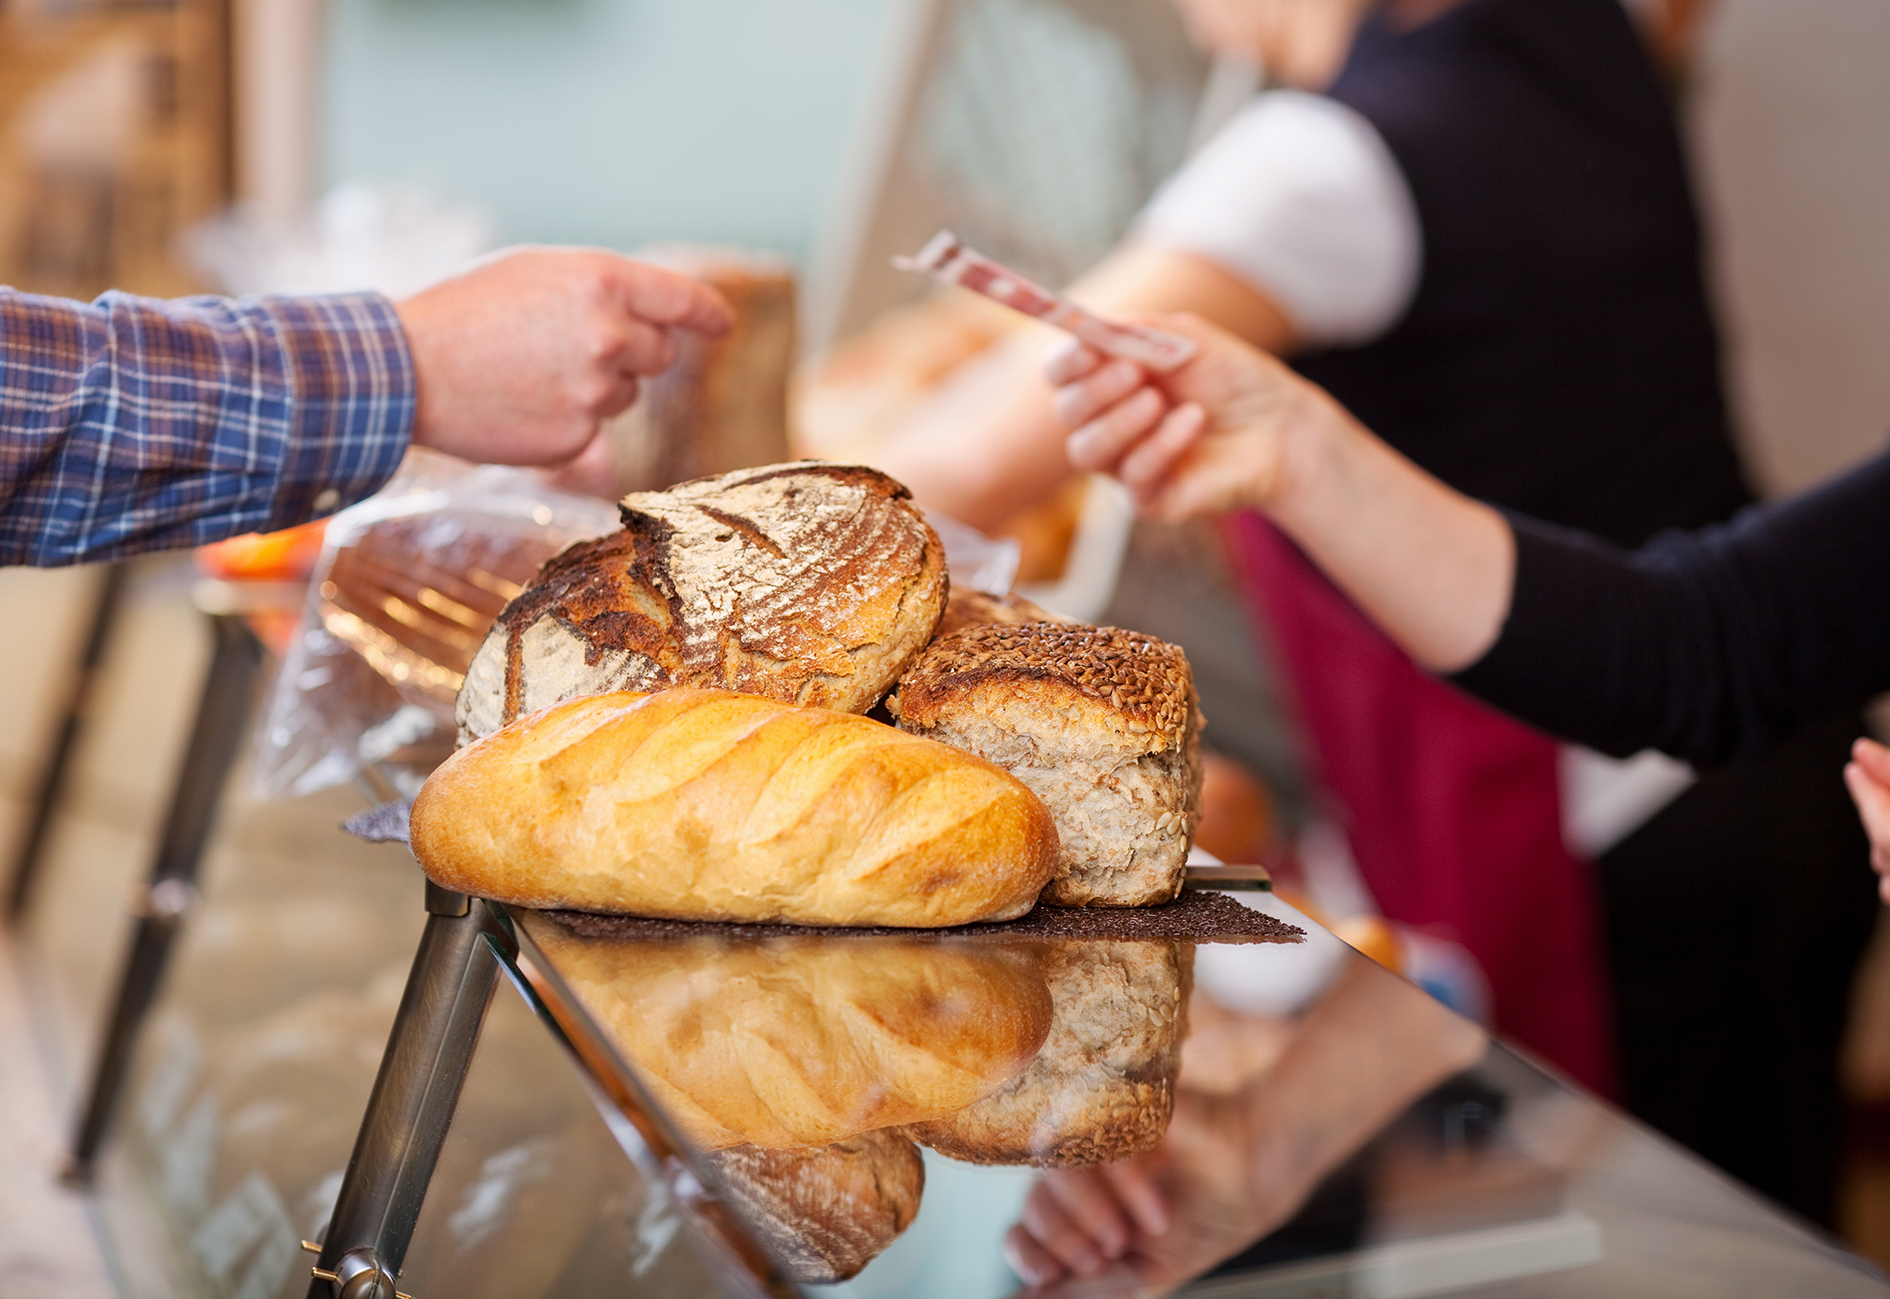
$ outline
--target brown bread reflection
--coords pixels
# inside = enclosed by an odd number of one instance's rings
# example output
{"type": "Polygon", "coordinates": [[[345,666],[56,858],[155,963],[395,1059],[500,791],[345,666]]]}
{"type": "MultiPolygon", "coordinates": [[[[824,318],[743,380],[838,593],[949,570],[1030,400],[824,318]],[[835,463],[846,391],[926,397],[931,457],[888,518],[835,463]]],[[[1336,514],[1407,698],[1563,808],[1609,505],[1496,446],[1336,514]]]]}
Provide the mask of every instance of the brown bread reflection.
{"type": "Polygon", "coordinates": [[[632,926],[656,933],[629,937],[620,918],[540,914],[526,922],[534,941],[679,1132],[702,1152],[693,1165],[705,1188],[787,1277],[801,1284],[839,1281],[858,1274],[916,1219],[925,1176],[916,1141],[967,1162],[1065,1168],[1111,1162],[1155,1146],[1170,1125],[1195,943],[1177,938],[929,937],[793,934],[719,926],[632,926]]]}
{"type": "Polygon", "coordinates": [[[1180,940],[1120,941],[1048,941],[1039,945],[1041,967],[1055,1007],[1047,1041],[1030,1066],[989,1096],[955,1114],[908,1127],[912,1137],[951,1158],[977,1163],[1062,1167],[1110,1162],[1152,1147],[1167,1129],[1174,1102],[1174,1085],[1184,1033],[1194,944],[1180,940]]]}
{"type": "Polygon", "coordinates": [[[554,964],[685,1137],[706,1151],[746,1144],[768,1149],[816,1148],[869,1131],[949,1115],[993,1092],[1030,1063],[1050,1030],[1052,998],[1030,952],[992,943],[913,944],[896,939],[788,938],[734,945],[708,938],[645,942],[584,940],[547,925],[538,936],[554,964]]]}
{"type": "Polygon", "coordinates": [[[896,1132],[882,1129],[812,1150],[766,1150],[746,1144],[705,1155],[705,1176],[722,1201],[741,1218],[787,1277],[802,1283],[833,1283],[855,1276],[911,1224],[918,1212],[925,1175],[918,1147],[896,1132]]]}

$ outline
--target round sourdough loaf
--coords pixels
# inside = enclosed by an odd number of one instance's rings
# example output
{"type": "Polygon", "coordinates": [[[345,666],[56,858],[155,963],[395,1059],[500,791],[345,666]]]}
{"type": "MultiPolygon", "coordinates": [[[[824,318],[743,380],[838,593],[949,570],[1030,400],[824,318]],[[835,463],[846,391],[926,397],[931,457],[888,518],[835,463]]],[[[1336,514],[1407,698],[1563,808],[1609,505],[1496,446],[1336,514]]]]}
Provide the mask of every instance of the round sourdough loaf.
{"type": "Polygon", "coordinates": [[[936,639],[904,678],[890,703],[901,729],[974,753],[1011,772],[1043,799],[1057,827],[1061,847],[1057,874],[1042,899],[1056,905],[1143,906],[1171,901],[1180,893],[1191,835],[1199,817],[1201,718],[1188,662],[1181,648],[1142,633],[1076,623],[971,624],[936,639]]]}
{"type": "Polygon", "coordinates": [[[952,1114],[996,1090],[1028,1065],[1050,1030],[1052,999],[1033,955],[989,943],[811,935],[756,943],[702,939],[605,941],[553,936],[546,954],[681,1133],[700,1150],[717,1150],[745,1144],[766,1149],[803,1149],[848,1139],[860,1133],[952,1114]]]}
{"type": "Polygon", "coordinates": [[[1029,910],[1056,866],[1056,832],[1042,803],[1019,780],[983,760],[854,714],[797,706],[728,691],[674,688],[653,694],[620,693],[582,698],[530,716],[452,755],[425,783],[411,811],[411,848],[429,876],[448,888],[517,904],[697,921],[779,921],[811,925],[933,927],[1015,918],[1029,910]]]}
{"type": "Polygon", "coordinates": [[[456,706],[462,745],[524,715],[579,696],[676,685],[725,688],[795,703],[863,713],[882,697],[934,633],[947,597],[944,547],[899,483],[871,468],[801,461],[744,470],[623,498],[624,531],[567,548],[545,565],[535,582],[501,612],[469,666],[456,706]]]}

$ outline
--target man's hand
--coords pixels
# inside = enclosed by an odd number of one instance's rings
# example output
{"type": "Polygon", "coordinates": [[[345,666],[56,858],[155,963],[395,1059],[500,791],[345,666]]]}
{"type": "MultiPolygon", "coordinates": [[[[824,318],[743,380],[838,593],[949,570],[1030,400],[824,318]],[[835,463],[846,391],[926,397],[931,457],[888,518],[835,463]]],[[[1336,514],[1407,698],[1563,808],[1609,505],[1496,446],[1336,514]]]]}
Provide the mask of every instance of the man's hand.
{"type": "Polygon", "coordinates": [[[674,361],[676,328],[713,336],[726,332],[733,318],[718,294],[689,276],[598,250],[526,248],[501,252],[395,305],[416,367],[418,399],[412,441],[475,462],[552,466],[573,460],[592,442],[602,421],[630,406],[638,394],[638,377],[658,373],[674,361]]]}
{"type": "Polygon", "coordinates": [[[1152,374],[1126,361],[1110,360],[1077,343],[1058,349],[1046,363],[1046,375],[1055,386],[1057,418],[1070,430],[1066,451],[1077,469],[1114,474],[1128,487],[1142,513],[1172,521],[1241,508],[1268,508],[1276,504],[1294,474],[1310,469],[1319,423],[1344,416],[1328,396],[1271,357],[1195,316],[1185,315],[1139,317],[1148,324],[1190,337],[1201,349],[1188,363],[1169,374],[1152,374]]]}
{"type": "Polygon", "coordinates": [[[1890,903],[1890,749],[1873,741],[1859,738],[1853,745],[1853,759],[1844,770],[1845,781],[1859,812],[1872,847],[1871,864],[1880,876],[1880,897],[1890,903]]]}

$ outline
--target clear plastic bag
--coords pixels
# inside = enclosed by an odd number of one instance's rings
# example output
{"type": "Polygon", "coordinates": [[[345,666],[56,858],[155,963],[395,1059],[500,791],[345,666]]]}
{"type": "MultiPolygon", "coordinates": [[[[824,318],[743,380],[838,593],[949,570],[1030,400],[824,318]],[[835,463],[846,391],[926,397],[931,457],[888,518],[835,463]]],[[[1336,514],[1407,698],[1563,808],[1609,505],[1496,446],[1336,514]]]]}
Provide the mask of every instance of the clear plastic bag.
{"type": "Polygon", "coordinates": [[[621,525],[612,503],[555,491],[534,471],[471,464],[416,451],[381,492],[331,519],[300,626],[279,674],[257,740],[254,780],[260,797],[295,796],[349,782],[371,766],[409,796],[454,746],[454,701],[466,667],[499,609],[529,583],[543,562],[576,541],[606,534],[621,525]]]}
{"type": "Polygon", "coordinates": [[[950,580],[955,588],[973,589],[1000,596],[1010,591],[1019,565],[1021,547],[1015,539],[994,539],[963,523],[937,512],[927,512],[927,520],[938,534],[945,549],[950,580]]]}
{"type": "MultiPolygon", "coordinates": [[[[617,508],[606,501],[556,492],[536,472],[466,463],[417,451],[382,491],[331,519],[304,613],[276,682],[257,741],[254,779],[259,797],[298,796],[351,781],[371,767],[408,797],[455,745],[455,700],[467,667],[492,621],[547,560],[575,541],[604,535],[622,526],[617,508]]],[[[1000,594],[1009,589],[1019,555],[1016,541],[994,541],[964,525],[934,514],[954,584],[1000,594]]]]}

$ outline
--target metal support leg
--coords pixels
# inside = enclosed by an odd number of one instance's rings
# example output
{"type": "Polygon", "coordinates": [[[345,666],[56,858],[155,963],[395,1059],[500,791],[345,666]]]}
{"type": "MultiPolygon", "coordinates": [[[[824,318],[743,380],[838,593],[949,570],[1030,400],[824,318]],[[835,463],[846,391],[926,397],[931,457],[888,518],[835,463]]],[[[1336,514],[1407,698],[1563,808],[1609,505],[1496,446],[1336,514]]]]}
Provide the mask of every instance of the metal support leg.
{"type": "Polygon", "coordinates": [[[142,1023],[153,1003],[175,936],[195,896],[195,881],[227,778],[243,747],[261,658],[261,647],[239,617],[212,617],[215,645],[192,733],[174,786],[170,807],[147,883],[111,1017],[102,1040],[66,1176],[69,1182],[86,1183],[120,1094],[142,1023]]]}
{"type": "Polygon", "coordinates": [[[470,1064],[484,1016],[501,970],[501,951],[509,958],[516,950],[515,939],[488,905],[427,884],[429,917],[313,1274],[308,1299],[395,1299],[395,1286],[470,1064]]]}
{"type": "Polygon", "coordinates": [[[123,600],[128,570],[124,563],[107,566],[99,582],[92,621],[77,664],[68,681],[61,716],[35,792],[25,831],[17,846],[10,874],[5,914],[8,923],[16,923],[27,909],[73,752],[99,678],[101,665],[123,600]]]}

